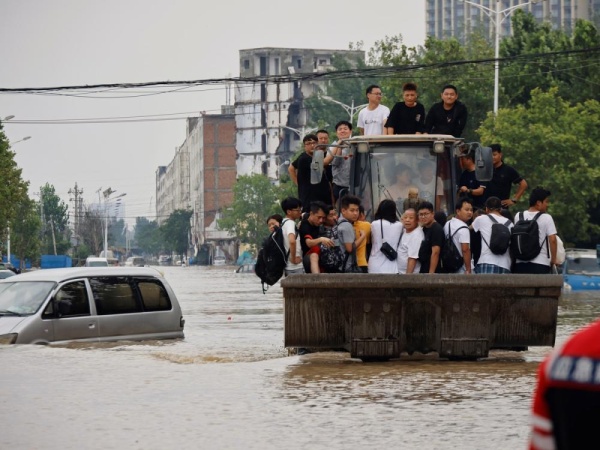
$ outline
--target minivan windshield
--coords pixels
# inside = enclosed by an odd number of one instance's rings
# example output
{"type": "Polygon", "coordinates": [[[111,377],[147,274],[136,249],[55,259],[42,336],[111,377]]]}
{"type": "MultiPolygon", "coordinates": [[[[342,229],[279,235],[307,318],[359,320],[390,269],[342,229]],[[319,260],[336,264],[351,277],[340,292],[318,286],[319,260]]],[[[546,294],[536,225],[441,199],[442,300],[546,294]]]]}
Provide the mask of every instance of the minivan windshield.
{"type": "Polygon", "coordinates": [[[30,315],[37,311],[56,285],[56,283],[51,281],[23,281],[21,282],[4,282],[0,283],[0,315],[9,313],[23,315],[30,315]]]}

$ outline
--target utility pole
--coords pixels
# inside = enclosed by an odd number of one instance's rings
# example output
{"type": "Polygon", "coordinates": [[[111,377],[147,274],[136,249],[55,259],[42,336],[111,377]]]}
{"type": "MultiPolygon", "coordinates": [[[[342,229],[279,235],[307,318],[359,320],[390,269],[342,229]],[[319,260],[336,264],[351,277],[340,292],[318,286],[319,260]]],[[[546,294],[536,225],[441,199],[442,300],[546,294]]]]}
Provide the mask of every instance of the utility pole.
{"type": "Polygon", "coordinates": [[[77,181],[73,189],[69,189],[68,193],[74,196],[74,198],[70,198],[70,201],[74,201],[74,234],[78,237],[80,229],[80,224],[82,208],[82,201],[81,194],[83,194],[83,189],[78,189],[77,181]]]}

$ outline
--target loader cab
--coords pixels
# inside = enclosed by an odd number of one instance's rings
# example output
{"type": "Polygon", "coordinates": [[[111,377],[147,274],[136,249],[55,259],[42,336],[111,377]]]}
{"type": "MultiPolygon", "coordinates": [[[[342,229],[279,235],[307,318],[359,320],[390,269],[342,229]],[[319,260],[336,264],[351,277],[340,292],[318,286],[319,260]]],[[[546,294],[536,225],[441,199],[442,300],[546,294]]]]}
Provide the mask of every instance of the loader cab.
{"type": "Polygon", "coordinates": [[[422,200],[431,201],[436,211],[442,211],[447,214],[452,213],[457,199],[456,193],[458,180],[461,172],[459,157],[471,152],[475,155],[478,181],[486,181],[491,179],[493,167],[491,157],[491,149],[482,147],[478,144],[465,144],[462,139],[446,135],[392,135],[388,136],[357,136],[346,141],[348,147],[346,151],[347,158],[351,160],[350,184],[348,193],[359,196],[362,200],[368,220],[372,218],[380,202],[384,199],[394,199],[399,214],[409,207],[416,207],[422,200]]]}

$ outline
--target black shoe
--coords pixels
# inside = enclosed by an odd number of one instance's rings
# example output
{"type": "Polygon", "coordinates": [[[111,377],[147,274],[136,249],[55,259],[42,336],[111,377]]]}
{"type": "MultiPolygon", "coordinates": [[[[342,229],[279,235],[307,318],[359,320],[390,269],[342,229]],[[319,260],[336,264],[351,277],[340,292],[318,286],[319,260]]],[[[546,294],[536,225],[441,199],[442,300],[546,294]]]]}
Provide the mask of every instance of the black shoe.
{"type": "Polygon", "coordinates": [[[297,351],[297,355],[305,355],[309,353],[307,349],[305,348],[298,348],[297,351]]]}

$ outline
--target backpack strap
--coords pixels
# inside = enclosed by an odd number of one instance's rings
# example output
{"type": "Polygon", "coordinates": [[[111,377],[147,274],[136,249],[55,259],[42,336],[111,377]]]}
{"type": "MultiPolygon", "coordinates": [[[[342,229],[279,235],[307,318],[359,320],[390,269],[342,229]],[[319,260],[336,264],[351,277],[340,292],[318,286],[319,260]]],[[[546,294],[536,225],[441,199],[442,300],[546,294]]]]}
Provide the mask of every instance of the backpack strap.
{"type": "MultiPolygon", "coordinates": [[[[547,257],[550,258],[549,245],[548,236],[547,234],[544,240],[547,250],[547,257]]],[[[540,211],[534,216],[533,220],[536,221],[544,213],[540,211]]]]}
{"type": "MultiPolygon", "coordinates": [[[[283,219],[281,224],[282,232],[283,230],[283,226],[285,222],[290,220],[292,219],[285,218],[286,219],[283,219]]],[[[295,238],[297,239],[299,232],[298,228],[295,225],[295,238]]],[[[285,256],[286,262],[289,257],[291,249],[288,249],[288,250],[285,256]]],[[[285,236],[283,237],[287,239],[287,236],[285,236]]]]}

